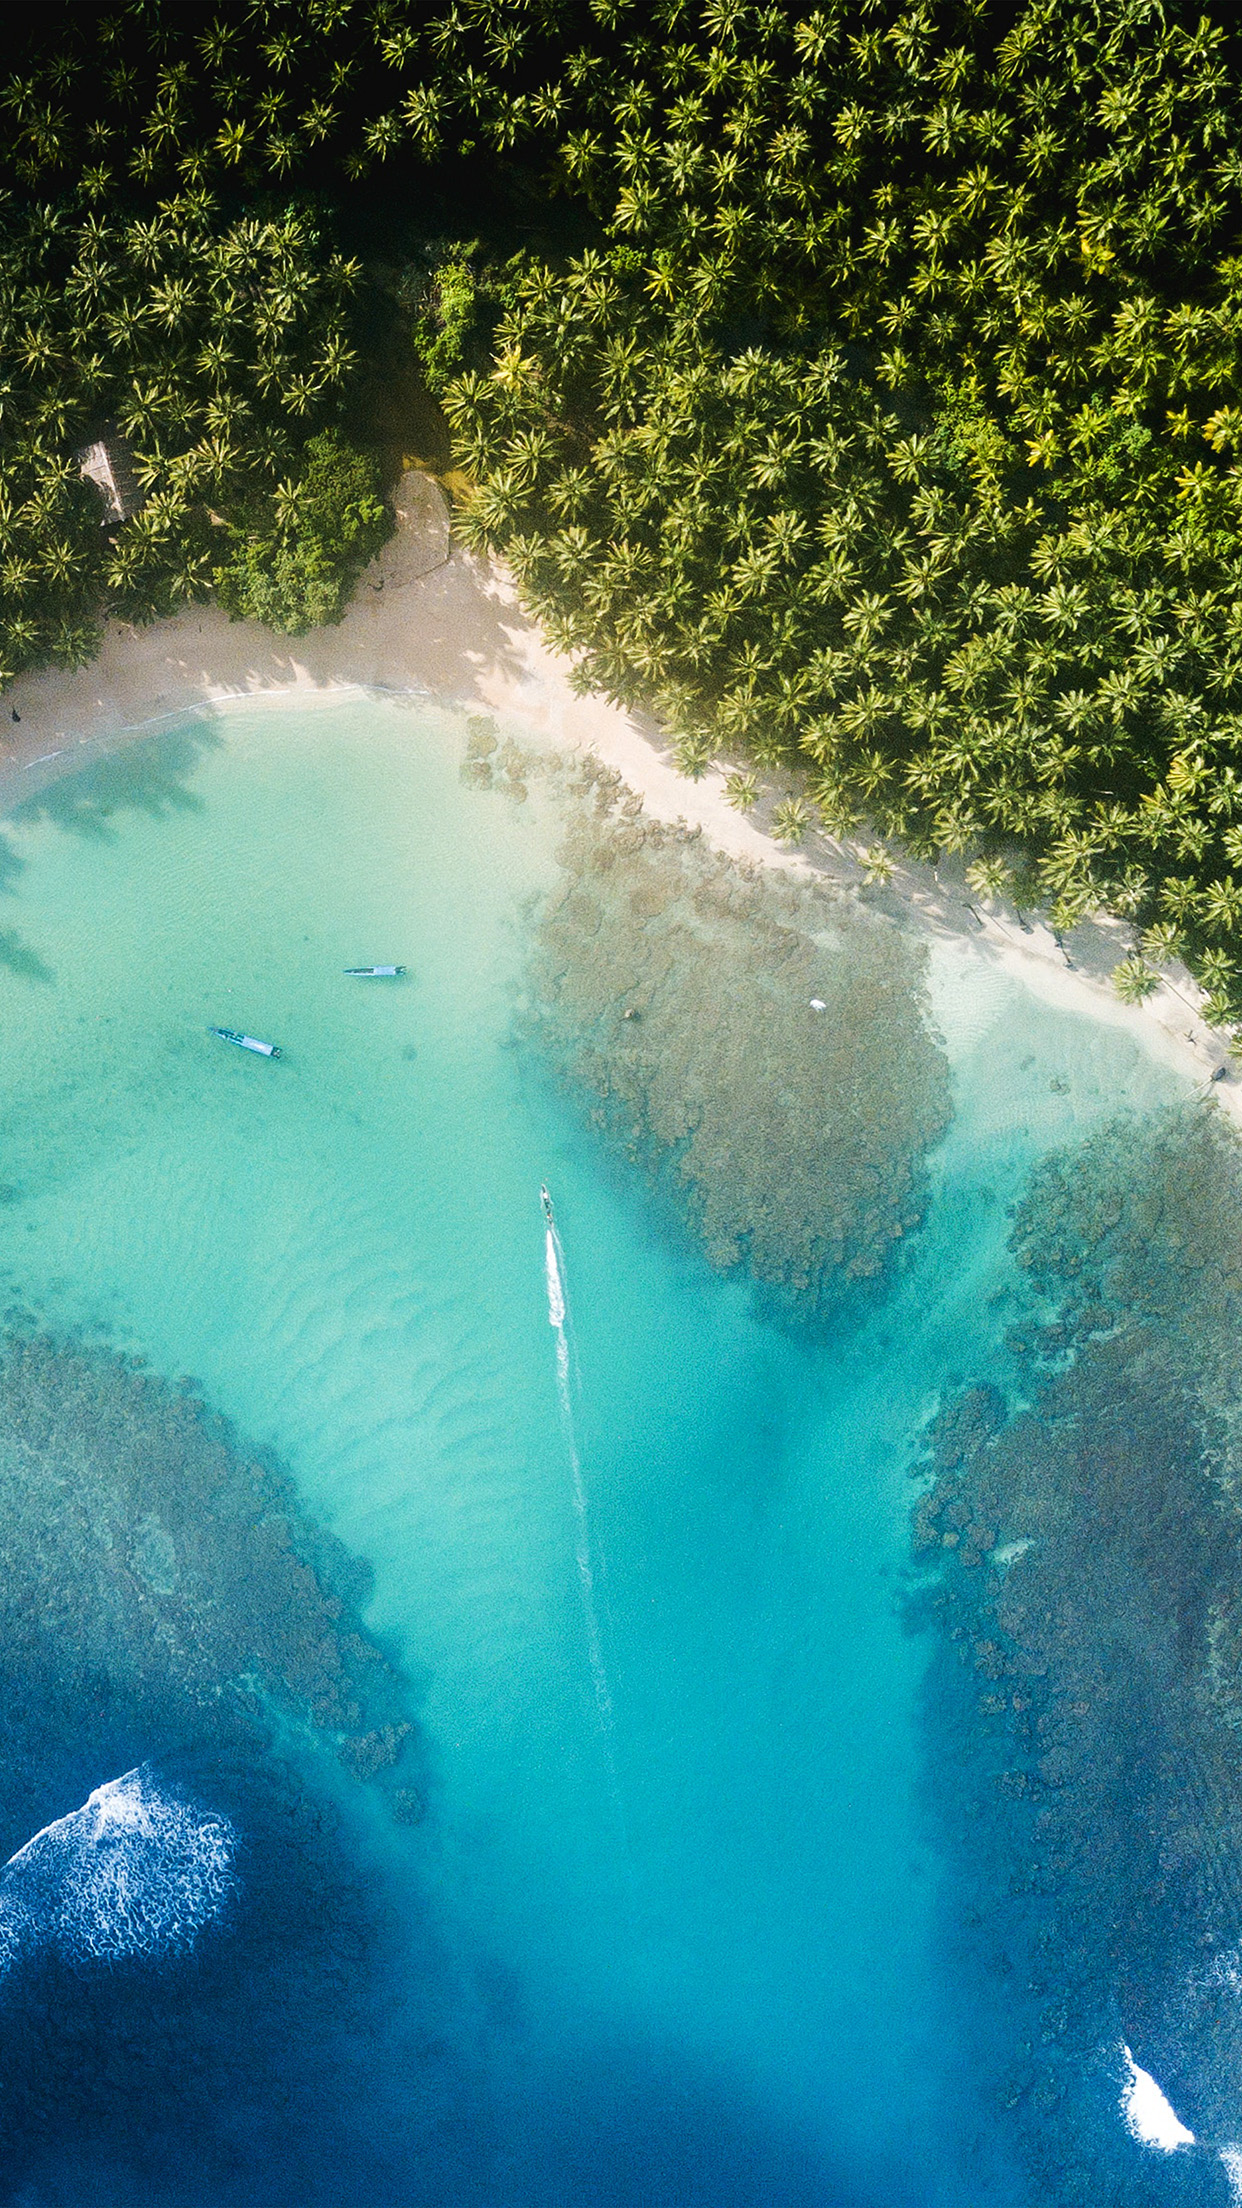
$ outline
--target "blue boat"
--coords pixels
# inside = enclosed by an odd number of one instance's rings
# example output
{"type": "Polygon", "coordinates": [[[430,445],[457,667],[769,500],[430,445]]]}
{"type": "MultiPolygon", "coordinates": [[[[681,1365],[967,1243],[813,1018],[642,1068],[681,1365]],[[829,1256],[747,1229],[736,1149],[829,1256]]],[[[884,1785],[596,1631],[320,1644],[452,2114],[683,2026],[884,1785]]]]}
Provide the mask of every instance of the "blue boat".
{"type": "Polygon", "coordinates": [[[402,965],[375,965],[355,967],[343,970],[347,977],[358,978],[397,978],[405,975],[408,969],[402,965]]]}
{"type": "Polygon", "coordinates": [[[208,1032],[222,1040],[257,1054],[270,1058],[278,1058],[281,1054],[279,1047],[275,1045],[224,1027],[210,1026],[208,1032]]]}

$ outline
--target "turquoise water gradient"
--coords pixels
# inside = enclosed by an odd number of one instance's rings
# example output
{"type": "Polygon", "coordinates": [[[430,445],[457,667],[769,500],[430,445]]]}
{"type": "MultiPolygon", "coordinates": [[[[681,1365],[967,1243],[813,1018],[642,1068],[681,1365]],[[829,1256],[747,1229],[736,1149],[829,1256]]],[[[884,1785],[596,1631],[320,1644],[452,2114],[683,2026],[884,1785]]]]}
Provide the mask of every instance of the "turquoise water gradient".
{"type": "Polygon", "coordinates": [[[936,952],[932,1004],[955,1066],[955,1121],[934,1160],[933,1207],[903,1277],[826,1345],[809,1346],[758,1321],[746,1293],[663,1233],[638,1181],[597,1143],[512,1033],[531,898],[554,879],[555,820],[459,782],[463,734],[448,715],[362,703],[233,713],[133,745],[41,793],[4,825],[0,857],[0,1267],[8,1297],[49,1322],[94,1327],[172,1376],[189,1371],[244,1435],[281,1453],[308,1503],[376,1572],[370,1622],[399,1648],[415,1680],[435,1778],[427,1823],[389,1843],[414,1906],[432,1909],[447,1958],[446,2030],[480,2071],[493,2112],[486,2139],[458,2138],[428,2197],[527,2208],[576,2203],[856,2204],[888,2208],[1008,2197],[964,2064],[960,1994],[939,1960],[947,1897],[921,1824],[915,1716],[922,1653],[896,1619],[915,1435],[944,1388],[1001,1369],[1012,1282],[1004,1247],[1007,1211],[1033,1158],[1117,1104],[1164,1101],[1178,1083],[1122,1032],[1050,1008],[961,951],[936,952]],[[575,1549],[575,1507],[546,1298],[540,1181],[557,1199],[577,1363],[574,1399],[613,1725],[593,1694],[575,1549]],[[211,1021],[277,1040],[286,1056],[268,1064],[211,1040],[211,1021]],[[397,959],[411,974],[394,986],[345,981],[343,966],[397,959]]]}

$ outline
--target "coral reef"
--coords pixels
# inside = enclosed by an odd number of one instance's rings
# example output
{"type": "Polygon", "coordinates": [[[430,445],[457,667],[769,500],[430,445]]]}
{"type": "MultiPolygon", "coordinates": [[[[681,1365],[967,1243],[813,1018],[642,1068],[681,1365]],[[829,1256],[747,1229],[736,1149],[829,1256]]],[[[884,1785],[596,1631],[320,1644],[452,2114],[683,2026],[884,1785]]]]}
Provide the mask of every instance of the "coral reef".
{"type": "Polygon", "coordinates": [[[230,1431],[198,1402],[122,1357],[40,1335],[13,1335],[0,1346],[0,1849],[9,1854],[40,1822],[72,1805],[91,1730],[96,1779],[141,1762],[151,1751],[201,1739],[221,1712],[261,1734],[331,1747],[358,1776],[392,1781],[417,1751],[403,1681],[361,1627],[357,1606],[368,1590],[368,1570],[298,1512],[292,1482],[275,1462],[243,1451],[230,1431]],[[52,1746],[65,1730],[53,1713],[67,1707],[78,1712],[62,1778],[52,1746]],[[21,1767],[29,1740],[46,1800],[33,1800],[21,1767]]]}
{"type": "MultiPolygon", "coordinates": [[[[560,881],[538,916],[525,1029],[576,1093],[593,1099],[592,1118],[668,1189],[717,1268],[741,1267],[788,1311],[813,1319],[857,1283],[880,1275],[923,1214],[926,1153],[945,1127],[949,1111],[947,1062],[927,1027],[923,948],[889,920],[842,893],[739,867],[693,834],[651,821],[614,773],[589,758],[546,769],[565,808],[560,881]]],[[[533,766],[500,753],[510,781],[529,779],[533,766]]]]}
{"type": "MultiPolygon", "coordinates": [[[[280,1466],[249,1454],[201,1402],[109,1351],[15,1330],[0,1345],[0,1858],[48,1826],[13,1869],[8,1968],[0,1988],[0,2116],[6,2141],[0,2200],[136,2197],[181,2203],[186,2139],[194,2139],[194,2176],[219,2202],[326,2203],[343,2160],[382,2198],[407,2184],[415,2133],[389,2135],[373,2115],[392,2078],[376,2032],[398,1935],[364,1836],[381,1799],[395,1825],[422,1815],[427,1787],[407,1686],[360,1621],[368,1574],[334,1540],[305,1521],[280,1466]],[[198,1906],[191,1939],[161,1936],[185,1879],[187,1846],[228,1835],[219,1909],[198,1906]],[[133,1914],[138,1871],[145,1896],[133,1937],[120,1938],[110,1916],[110,1879],[133,1914]],[[117,1839],[106,1865],[65,1836],[97,1840],[102,1803],[112,1814],[117,1839]],[[19,1938],[33,1883],[46,1889],[28,1938],[19,1938]],[[286,2147],[274,2160],[267,2149],[276,2112],[286,2147]]],[[[392,2067],[427,2092],[435,2065],[406,2048],[392,2067]]]]}
{"type": "Polygon", "coordinates": [[[1237,1445],[1236,1341],[1242,1278],[1242,1152],[1213,1111],[1118,1122],[1037,1170],[1016,1216],[1012,1244],[1029,1283],[1026,1316],[1012,1336],[1024,1396],[1010,1409],[992,1389],[972,1388],[946,1407],[930,1433],[929,1481],[915,1506],[914,1549],[923,1573],[910,1610],[938,1636],[925,1693],[929,1775],[965,1910],[953,1936],[959,1960],[993,1988],[994,2092],[1010,2112],[1041,2204],[1224,2202],[1231,2196],[1222,2156],[1242,2135],[1242,1762],[1242,1493],[1237,1445]],[[1123,2042],[1155,2076],[1197,2142],[1168,2157],[1130,2139],[1119,2116],[1123,2042]]]}

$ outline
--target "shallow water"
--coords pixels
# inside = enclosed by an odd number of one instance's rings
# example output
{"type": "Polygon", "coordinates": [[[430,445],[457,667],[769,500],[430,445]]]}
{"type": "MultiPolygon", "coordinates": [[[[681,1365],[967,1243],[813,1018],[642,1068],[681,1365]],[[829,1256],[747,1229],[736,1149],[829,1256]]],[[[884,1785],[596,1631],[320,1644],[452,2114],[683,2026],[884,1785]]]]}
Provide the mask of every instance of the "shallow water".
{"type": "MultiPolygon", "coordinates": [[[[232,713],[133,745],[41,793],[6,823],[0,858],[0,1271],[12,1305],[55,1331],[81,1327],[196,1385],[251,1444],[272,1449],[293,1472],[303,1506],[374,1568],[368,1626],[407,1669],[430,1772],[427,1818],[408,1831],[358,1808],[350,1844],[388,1894],[391,1986],[376,2006],[369,2124],[386,2136],[397,2200],[528,2208],[575,2204],[902,2208],[1021,2198],[1005,2137],[973,2087],[979,2019],[944,1954],[953,1901],[924,1810],[917,1698],[926,1652],[898,1618],[917,1435],[944,1393],[981,1375],[1005,1382],[1018,1281],[1006,1244],[1010,1209],[1034,1161],[1127,1101],[1142,1112],[1183,1095],[1180,1079],[1117,1029],[1048,1006],[962,948],[932,954],[928,1017],[949,1060],[954,1116],[930,1158],[930,1209],[895,1270],[811,1332],[764,1315],[738,1270],[723,1276],[551,1073],[519,1020],[536,902],[557,884],[558,799],[537,784],[525,803],[462,783],[463,729],[448,714],[365,703],[232,713]],[[394,2020],[410,2003],[408,1925],[420,1926],[427,2081],[412,2078],[394,2020]],[[567,1302],[561,1387],[539,1195],[553,1189],[567,1302]],[[273,1063],[216,1043],[209,1022],[278,1041],[273,1063]],[[394,984],[346,981],[344,966],[395,959],[410,971],[394,984]]],[[[278,2124],[212,2160],[189,2200],[286,2200],[278,2124]]],[[[77,2201],[83,2173],[51,2161],[23,2200],[77,2201]]],[[[128,2176],[101,2143],[91,2181],[109,2202],[128,2176]]],[[[373,2173],[355,2196],[336,2169],[323,2197],[380,2208],[373,2173]]]]}

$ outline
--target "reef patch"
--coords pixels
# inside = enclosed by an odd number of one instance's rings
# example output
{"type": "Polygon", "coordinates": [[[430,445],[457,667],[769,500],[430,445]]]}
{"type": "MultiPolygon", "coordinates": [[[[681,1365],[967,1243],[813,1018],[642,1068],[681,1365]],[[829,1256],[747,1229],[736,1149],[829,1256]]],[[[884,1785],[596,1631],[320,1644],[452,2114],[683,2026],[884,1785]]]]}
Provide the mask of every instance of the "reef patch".
{"type": "Polygon", "coordinates": [[[949,1119],[949,1065],[928,1024],[924,949],[910,934],[848,893],[737,865],[693,833],[651,821],[617,775],[592,758],[545,763],[500,754],[466,761],[472,778],[527,786],[539,771],[564,809],[560,882],[537,913],[523,1032],[550,1061],[597,1126],[660,1185],[720,1271],[738,1267],[789,1313],[811,1319],[890,1267],[926,1207],[926,1156],[949,1119]]]}
{"type": "Polygon", "coordinates": [[[194,2140],[194,2183],[218,2203],[327,2204],[341,2166],[356,2171],[360,2197],[413,2197],[418,2095],[433,2100],[437,2066],[425,2039],[385,2041],[376,2022],[392,2004],[382,1985],[429,1970],[416,1922],[398,1929],[365,1833],[421,1815],[429,1785],[408,1683],[364,1628],[367,1571],[303,1515],[281,1466],[249,1451],[198,1399],[105,1349],[17,1330],[0,1344],[0,1847],[0,2121],[5,2143],[0,2201],[146,2198],[162,2207],[185,2199],[185,2140],[194,2140]]]}
{"type": "Polygon", "coordinates": [[[949,1402],[933,1427],[913,1529],[919,1581],[910,1616],[936,1635],[925,1700],[928,1775],[962,1907],[951,1936],[954,1958],[978,1989],[994,2100],[1009,2112],[1036,2199],[1052,2208],[1226,2201],[1242,2129],[1242,1506],[1237,1349],[1242,1302],[1242,1150],[1214,1111],[1198,1107],[1112,1125],[1036,1169],[1014,1220],[1013,1249],[1027,1281],[1025,1314],[1010,1337],[1018,1368],[1012,1401],[979,1386],[949,1402]],[[1147,2081],[1147,2125],[1136,2121],[1135,2079],[1147,2081]]]}

